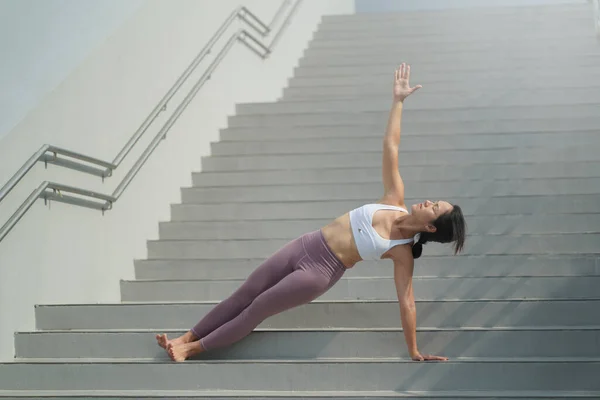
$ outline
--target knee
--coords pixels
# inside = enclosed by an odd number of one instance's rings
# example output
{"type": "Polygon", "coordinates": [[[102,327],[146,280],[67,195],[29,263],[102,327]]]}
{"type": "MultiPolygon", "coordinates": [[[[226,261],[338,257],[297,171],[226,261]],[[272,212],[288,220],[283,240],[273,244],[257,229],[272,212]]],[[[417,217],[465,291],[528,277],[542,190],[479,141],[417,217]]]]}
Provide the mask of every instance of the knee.
{"type": "Polygon", "coordinates": [[[239,321],[237,322],[239,323],[238,328],[240,333],[245,332],[251,332],[259,325],[268,317],[261,313],[259,309],[252,307],[252,303],[242,311],[238,317],[239,321]]]}
{"type": "Polygon", "coordinates": [[[233,293],[231,297],[233,301],[235,301],[239,306],[248,307],[260,293],[260,288],[256,287],[256,285],[250,284],[247,282],[241,286],[233,293]]]}

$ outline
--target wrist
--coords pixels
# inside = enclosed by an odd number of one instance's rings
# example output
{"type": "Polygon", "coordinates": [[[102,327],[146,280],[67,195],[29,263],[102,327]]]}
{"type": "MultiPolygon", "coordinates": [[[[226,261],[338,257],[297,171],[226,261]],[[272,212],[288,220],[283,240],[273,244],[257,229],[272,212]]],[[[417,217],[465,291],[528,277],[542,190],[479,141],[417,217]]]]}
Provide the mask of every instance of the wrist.
{"type": "Polygon", "coordinates": [[[420,352],[416,343],[412,344],[413,343],[407,343],[407,348],[408,352],[411,356],[420,354],[420,352]]]}
{"type": "Polygon", "coordinates": [[[393,106],[396,107],[402,107],[404,102],[405,98],[400,98],[394,97],[393,100],[393,106]]]}

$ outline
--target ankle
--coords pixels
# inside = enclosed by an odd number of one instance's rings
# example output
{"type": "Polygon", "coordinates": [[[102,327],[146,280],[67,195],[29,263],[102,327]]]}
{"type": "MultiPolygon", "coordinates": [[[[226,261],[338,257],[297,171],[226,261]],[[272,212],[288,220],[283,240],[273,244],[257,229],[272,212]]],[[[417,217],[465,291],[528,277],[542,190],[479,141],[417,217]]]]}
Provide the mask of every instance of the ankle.
{"type": "Polygon", "coordinates": [[[182,336],[181,337],[183,343],[190,343],[199,340],[199,338],[195,336],[195,335],[192,331],[188,331],[182,336]]]}
{"type": "Polygon", "coordinates": [[[201,353],[205,351],[200,341],[195,341],[187,344],[186,343],[186,347],[188,351],[191,355],[196,355],[201,353]]]}

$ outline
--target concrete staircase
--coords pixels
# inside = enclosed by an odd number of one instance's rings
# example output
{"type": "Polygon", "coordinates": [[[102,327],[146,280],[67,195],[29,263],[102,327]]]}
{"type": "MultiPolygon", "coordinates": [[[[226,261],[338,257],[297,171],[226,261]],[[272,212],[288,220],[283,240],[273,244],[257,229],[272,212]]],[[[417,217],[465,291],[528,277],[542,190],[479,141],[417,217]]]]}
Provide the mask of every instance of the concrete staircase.
{"type": "Polygon", "coordinates": [[[0,398],[127,398],[254,399],[323,398],[532,399],[600,398],[600,48],[594,37],[591,12],[587,5],[325,17],[280,102],[272,104],[241,104],[203,164],[203,172],[193,175],[193,187],[183,189],[183,203],[172,206],[172,221],[160,223],[160,240],[148,242],[148,259],[135,261],[137,281],[122,281],[122,304],[39,305],[36,309],[37,331],[16,333],[16,362],[0,364],[0,398]],[[381,142],[388,112],[392,71],[403,60],[413,64],[412,84],[422,83],[424,88],[406,102],[400,160],[409,202],[441,198],[461,204],[468,218],[469,232],[465,255],[454,257],[446,246],[431,244],[415,267],[420,350],[452,357],[448,363],[413,363],[407,357],[394,290],[391,262],[361,263],[320,300],[268,319],[255,334],[230,348],[181,364],[172,364],[155,344],[154,333],[166,331],[173,336],[189,328],[217,302],[229,295],[258,263],[292,238],[319,227],[337,215],[378,198],[382,187],[380,180],[381,142]]]}

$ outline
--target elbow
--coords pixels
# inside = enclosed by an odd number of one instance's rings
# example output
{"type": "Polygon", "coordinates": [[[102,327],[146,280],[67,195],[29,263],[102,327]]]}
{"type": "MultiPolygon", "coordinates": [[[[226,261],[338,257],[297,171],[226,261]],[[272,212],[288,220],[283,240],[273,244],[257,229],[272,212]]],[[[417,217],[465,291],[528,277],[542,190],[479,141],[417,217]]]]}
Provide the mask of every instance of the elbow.
{"type": "Polygon", "coordinates": [[[399,141],[394,138],[390,137],[386,137],[384,140],[383,145],[384,143],[384,149],[397,152],[399,148],[399,141]]]}

